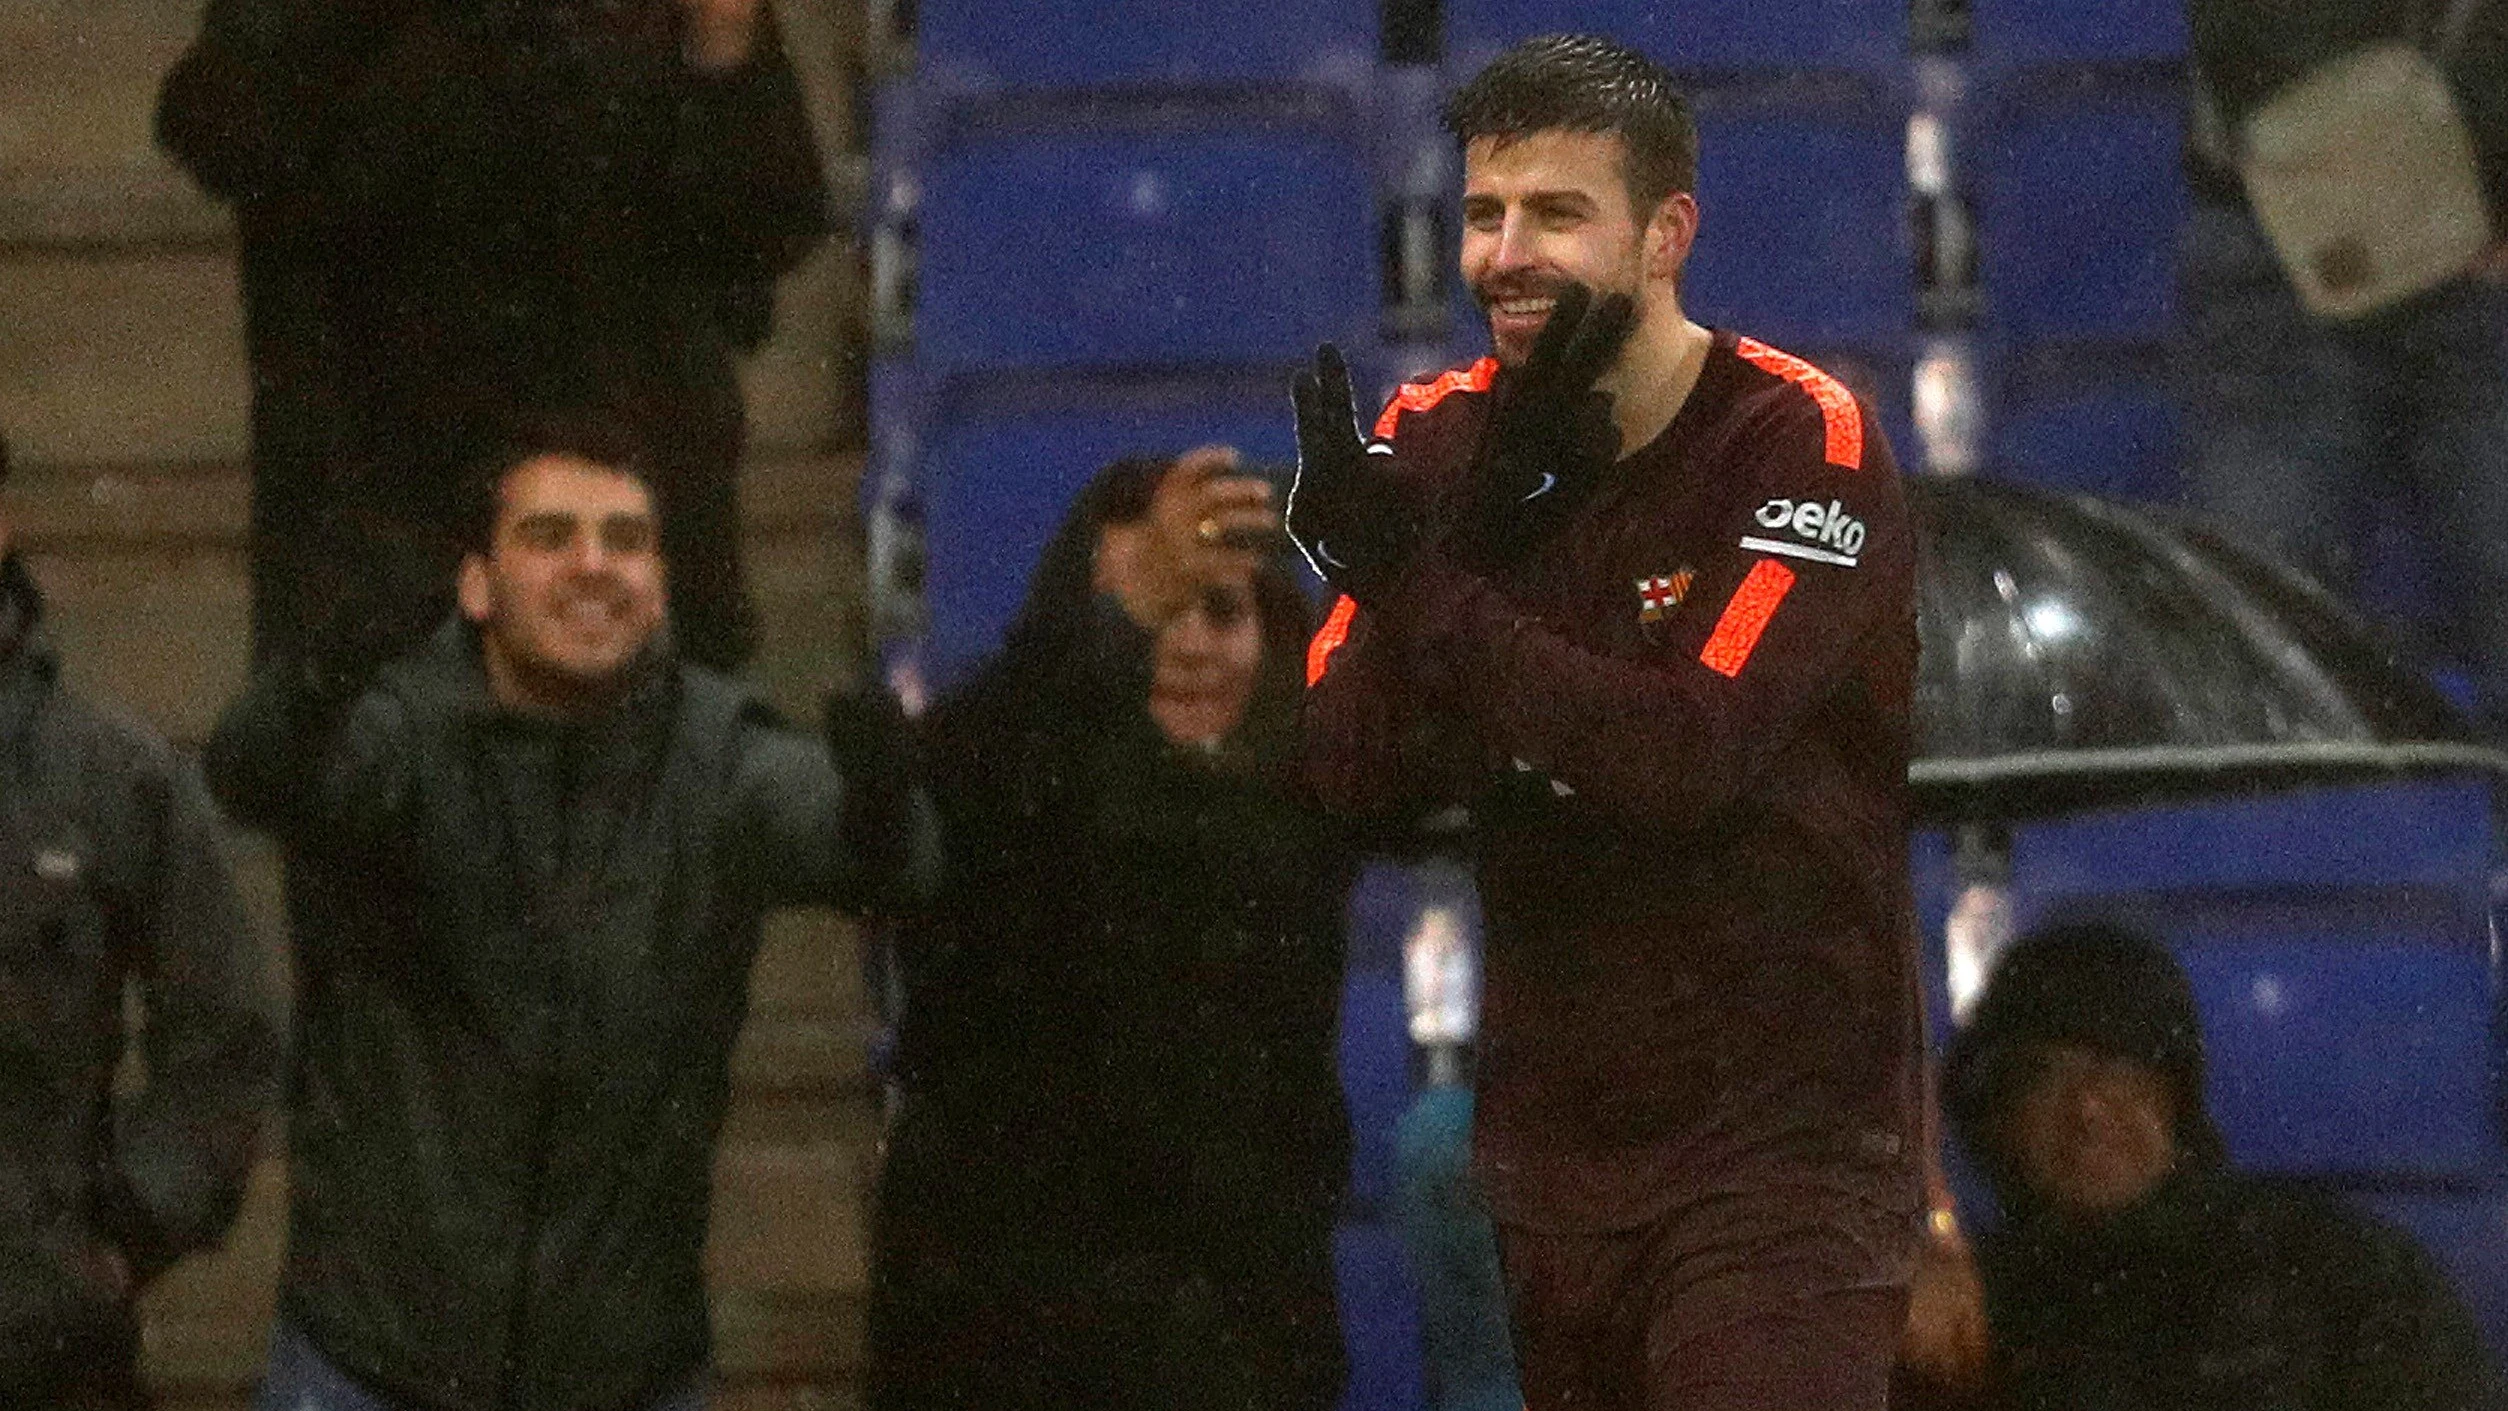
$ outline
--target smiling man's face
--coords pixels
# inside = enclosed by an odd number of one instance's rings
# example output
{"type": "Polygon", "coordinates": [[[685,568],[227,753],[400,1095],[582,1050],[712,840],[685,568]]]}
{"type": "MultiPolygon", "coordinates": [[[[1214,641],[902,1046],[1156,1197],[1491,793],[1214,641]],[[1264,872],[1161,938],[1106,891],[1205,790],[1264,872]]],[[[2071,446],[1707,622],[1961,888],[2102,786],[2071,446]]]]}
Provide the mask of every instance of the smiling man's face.
{"type": "Polygon", "coordinates": [[[1625,140],[1615,134],[1548,129],[1513,138],[1480,137],[1466,145],[1461,273],[1489,318],[1494,348],[1502,364],[1519,365],[1530,350],[1559,292],[1571,282],[1587,285],[1597,297],[1617,293],[1638,297],[1645,274],[1647,223],[1633,210],[1626,175],[1625,140]]]}
{"type": "Polygon", "coordinates": [[[490,547],[464,559],[459,587],[462,611],[480,629],[492,679],[511,704],[559,709],[607,693],[660,629],[667,609],[655,506],[643,480],[616,469],[565,455],[544,455],[518,465],[503,480],[490,547]]]}

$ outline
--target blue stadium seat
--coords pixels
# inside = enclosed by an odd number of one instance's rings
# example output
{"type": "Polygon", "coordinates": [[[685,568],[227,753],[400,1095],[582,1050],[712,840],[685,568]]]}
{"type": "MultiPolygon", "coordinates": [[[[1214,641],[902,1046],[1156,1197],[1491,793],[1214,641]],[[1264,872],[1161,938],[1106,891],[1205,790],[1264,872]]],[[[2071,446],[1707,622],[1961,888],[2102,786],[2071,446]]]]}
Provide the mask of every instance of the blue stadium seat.
{"type": "Polygon", "coordinates": [[[1380,46],[1377,7],[1329,0],[1288,0],[1251,9],[1183,0],[923,0],[915,21],[920,78],[945,90],[1080,88],[1122,85],[1183,85],[1357,81],[1374,65],[1380,46]]]}
{"type": "Polygon", "coordinates": [[[1304,356],[1323,337],[1354,345],[1374,333],[1380,311],[1377,213],[1371,154],[1340,113],[1168,105],[1072,114],[986,112],[932,124],[936,134],[920,159],[915,360],[926,371],[1277,361],[1304,356]]]}
{"type": "Polygon", "coordinates": [[[1336,1290],[1349,1371],[1339,1411],[1416,1411],[1424,1404],[1418,1298],[1402,1244],[1394,1229],[1379,1223],[1344,1223],[1335,1233],[1336,1290]]]}
{"type": "Polygon", "coordinates": [[[2165,340],[2173,329],[2176,244],[2189,202],[2180,166],[2184,127],[2184,95],[2177,84],[2110,84],[2086,80],[2013,83],[1988,99],[1965,145],[1973,158],[1983,325],[1995,335],[2028,344],[2054,339],[2165,340]]]}
{"type": "Polygon", "coordinates": [[[2161,348],[2123,349],[2118,357],[2070,362],[2017,350],[1991,362],[1991,474],[2032,484],[2151,504],[2173,504],[2179,500],[2183,466],[2179,406],[2161,348]]]}
{"type": "Polygon", "coordinates": [[[2183,0],[2103,0],[2095,5],[2072,0],[1971,0],[1972,45],[1978,59],[1993,67],[2047,64],[2112,64],[2175,60],[2187,53],[2188,29],[2183,0]]]}
{"type": "Polygon", "coordinates": [[[1566,31],[1600,34],[1636,48],[1677,72],[1830,68],[1883,72],[1903,63],[1907,49],[1906,0],[1810,0],[1788,5],[1748,5],[1716,0],[1446,0],[1447,46],[1453,68],[1468,75],[1505,47],[1538,34],[1566,31]]]}
{"type": "Polygon", "coordinates": [[[1410,868],[1381,860],[1365,869],[1351,901],[1339,1036],[1339,1066],[1354,1138],[1349,1203],[1354,1213],[1371,1219],[1387,1213],[1396,1178],[1396,1131],[1413,1100],[1412,1051],[1404,989],[1404,942],[1418,916],[1421,899],[1410,868]]]}
{"type": "Polygon", "coordinates": [[[1912,256],[1908,243],[1905,110],[1892,102],[1794,101],[1778,95],[1702,93],[1698,108],[1700,233],[1683,282],[1684,305],[1694,318],[1743,330],[1781,347],[1901,339],[1915,324],[1912,256]]]}
{"type": "Polygon", "coordinates": [[[952,381],[922,402],[923,419],[902,445],[916,459],[911,473],[922,507],[927,565],[925,587],[931,625],[926,667],[936,685],[953,681],[994,648],[1022,599],[1036,559],[1077,492],[1102,465],[1125,455],[1171,455],[1209,441],[1235,445],[1250,459],[1285,466],[1295,460],[1286,368],[1218,380],[1178,377],[1091,383],[1066,378],[1052,383],[952,381]]]}
{"type": "Polygon", "coordinates": [[[1347,1219],[1336,1236],[1336,1259],[1342,1328],[1350,1366],[1342,1407],[1347,1411],[1414,1411],[1424,1399],[1417,1282],[1393,1221],[1397,1127],[1413,1100],[1409,1034],[1403,984],[1403,943],[1417,916],[1421,898],[1414,872],[1401,864],[1378,862],[1365,869],[1352,896],[1338,1039],[1338,1065],[1352,1130],[1352,1169],[1347,1219]]]}

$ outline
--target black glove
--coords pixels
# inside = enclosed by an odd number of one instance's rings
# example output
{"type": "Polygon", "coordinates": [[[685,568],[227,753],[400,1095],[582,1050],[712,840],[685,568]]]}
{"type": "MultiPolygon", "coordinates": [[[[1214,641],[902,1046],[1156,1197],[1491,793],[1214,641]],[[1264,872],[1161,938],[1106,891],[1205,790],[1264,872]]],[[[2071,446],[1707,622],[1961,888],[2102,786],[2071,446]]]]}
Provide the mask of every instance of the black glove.
{"type": "Polygon", "coordinates": [[[848,835],[844,841],[859,852],[872,876],[899,876],[910,862],[915,790],[922,776],[917,732],[893,692],[875,679],[851,690],[831,695],[825,704],[824,731],[832,759],[852,801],[846,812],[848,835]]]}
{"type": "Polygon", "coordinates": [[[323,709],[340,709],[355,698],[382,667],[424,644],[443,620],[449,606],[443,594],[419,590],[409,576],[379,567],[369,577],[331,582],[320,596],[298,654],[301,689],[323,709]]]}
{"type": "Polygon", "coordinates": [[[1318,347],[1314,369],[1298,374],[1293,385],[1300,458],[1285,517],[1287,531],[1316,572],[1336,589],[1365,604],[1391,580],[1422,538],[1418,510],[1391,473],[1391,445],[1383,441],[1362,441],[1357,428],[1348,370],[1337,348],[1328,343],[1318,347]]]}
{"type": "Polygon", "coordinates": [[[876,796],[909,794],[920,774],[916,732],[895,694],[886,685],[875,680],[829,696],[825,705],[824,728],[832,759],[851,787],[876,796]]]}
{"type": "Polygon", "coordinates": [[[1627,295],[1614,294],[1595,301],[1586,287],[1572,283],[1563,291],[1524,364],[1499,378],[1492,417],[1483,436],[1448,543],[1458,562],[1483,573],[1509,567],[1560,526],[1591,493],[1619,453],[1619,435],[1611,416],[1611,399],[1593,385],[1618,357],[1634,321],[1634,305],[1627,295]]]}

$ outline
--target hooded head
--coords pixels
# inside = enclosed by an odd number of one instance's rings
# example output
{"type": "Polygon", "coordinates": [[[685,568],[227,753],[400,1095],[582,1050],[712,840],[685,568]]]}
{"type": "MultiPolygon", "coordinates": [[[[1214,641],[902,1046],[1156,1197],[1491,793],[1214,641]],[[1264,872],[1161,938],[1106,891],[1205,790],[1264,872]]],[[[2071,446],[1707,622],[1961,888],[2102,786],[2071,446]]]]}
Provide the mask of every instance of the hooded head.
{"type": "Polygon", "coordinates": [[[2040,930],[2014,944],[1999,961],[1969,1021],[1950,1047],[1942,1097],[1951,1128],[2013,1218],[2025,1221],[2048,1213],[2089,1220],[2135,1205],[2174,1172],[2220,1165],[2223,1147],[2204,1106],[2204,1050],[2192,989],[2175,960],[2157,943],[2120,925],[2089,923],[2040,930]]]}
{"type": "MultiPolygon", "coordinates": [[[[1040,557],[1021,610],[1005,635],[1002,657],[969,687],[969,696],[983,695],[986,677],[998,684],[1018,675],[1014,664],[1060,653],[1069,644],[1071,631],[1089,620],[1096,594],[1095,572],[1099,538],[1106,527],[1145,519],[1158,483],[1172,462],[1169,458],[1131,457],[1108,464],[1081,491],[1040,557]]],[[[1313,628],[1313,613],[1284,552],[1266,557],[1255,574],[1253,604],[1260,647],[1242,716],[1223,741],[1223,752],[1267,768],[1285,763],[1294,735],[1305,644],[1313,628]]]]}

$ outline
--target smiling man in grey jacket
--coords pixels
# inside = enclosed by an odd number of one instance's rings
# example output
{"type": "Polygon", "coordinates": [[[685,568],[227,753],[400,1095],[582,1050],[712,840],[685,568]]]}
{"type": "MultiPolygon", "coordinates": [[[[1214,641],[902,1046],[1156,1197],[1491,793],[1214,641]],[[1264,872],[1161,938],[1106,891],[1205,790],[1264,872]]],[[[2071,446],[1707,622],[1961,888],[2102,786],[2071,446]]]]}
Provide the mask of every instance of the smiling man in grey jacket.
{"type": "Polygon", "coordinates": [[[828,903],[860,911],[907,899],[929,880],[928,812],[892,772],[840,768],[822,741],[783,726],[741,686],[673,655],[654,501],[638,450],[603,420],[568,417],[529,430],[493,464],[457,587],[461,616],[380,669],[344,629],[317,659],[269,670],[221,722],[208,755],[212,783],[237,814],[280,837],[291,854],[298,997],[292,1092],[290,1241],[264,1406],[299,1411],[681,1408],[699,1406],[711,1349],[702,1273],[712,1166],[762,913],[775,904],[828,903]]]}

